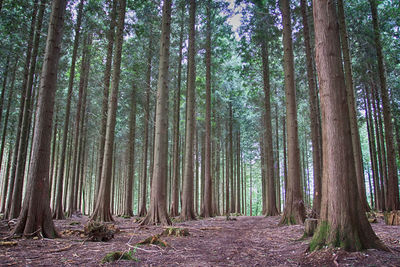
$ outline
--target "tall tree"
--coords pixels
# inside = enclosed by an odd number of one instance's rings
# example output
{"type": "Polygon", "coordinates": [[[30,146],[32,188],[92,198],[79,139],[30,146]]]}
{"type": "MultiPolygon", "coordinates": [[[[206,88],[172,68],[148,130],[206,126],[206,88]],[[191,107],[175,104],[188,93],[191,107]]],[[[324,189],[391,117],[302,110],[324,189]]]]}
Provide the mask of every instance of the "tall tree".
{"type": "Polygon", "coordinates": [[[103,166],[99,192],[97,197],[96,206],[90,220],[105,221],[113,221],[110,210],[111,188],[112,174],[113,166],[114,144],[115,131],[118,91],[121,69],[120,70],[123,39],[125,14],[126,10],[126,0],[118,0],[117,7],[118,15],[116,36],[115,41],[111,88],[111,96],[109,101],[108,110],[106,137],[104,156],[103,166]]]}
{"type": "Polygon", "coordinates": [[[172,0],[165,0],[164,2],[162,16],[162,28],[160,44],[160,55],[159,72],[157,88],[156,121],[155,129],[154,158],[153,176],[152,180],[150,205],[149,210],[146,216],[142,221],[141,224],[158,224],[167,225],[172,224],[167,214],[166,191],[167,178],[168,148],[168,87],[169,65],[170,31],[171,33],[171,10],[172,0]]]}
{"type": "Polygon", "coordinates": [[[387,202],[387,210],[396,210],[400,209],[398,177],[395,148],[394,144],[392,115],[386,79],[383,57],[378,17],[376,0],[369,0],[371,8],[375,45],[377,56],[378,70],[380,83],[383,112],[386,147],[388,171],[387,202]]]}
{"type": "Polygon", "coordinates": [[[62,203],[63,194],[64,172],[66,161],[66,156],[67,144],[69,125],[71,104],[72,96],[72,92],[74,83],[75,73],[75,68],[79,42],[84,2],[84,0],[80,0],[78,7],[78,11],[77,20],[75,27],[75,33],[73,47],[71,62],[69,77],[68,86],[67,99],[65,113],[65,118],[63,130],[63,135],[58,174],[57,185],[56,197],[55,208],[53,214],[53,219],[64,219],[63,201],[62,203]]]}
{"type": "Polygon", "coordinates": [[[132,202],[133,196],[133,190],[134,176],[135,150],[136,126],[136,86],[134,81],[132,85],[131,100],[131,109],[129,121],[129,138],[127,152],[128,161],[127,168],[128,168],[127,173],[126,181],[127,183],[125,195],[125,200],[124,215],[133,216],[132,202]]]}
{"type": "Polygon", "coordinates": [[[195,55],[196,51],[195,44],[195,31],[196,9],[196,0],[189,0],[189,36],[188,59],[188,69],[186,102],[186,128],[184,169],[183,176],[182,205],[181,218],[185,220],[190,220],[195,219],[193,189],[194,176],[193,163],[193,154],[195,123],[195,83],[196,79],[195,64],[195,55]]]}
{"type": "Polygon", "coordinates": [[[213,216],[212,203],[212,192],[211,161],[211,55],[211,30],[212,32],[211,23],[211,2],[212,1],[208,0],[206,6],[206,14],[207,18],[206,27],[206,53],[205,57],[206,71],[206,105],[205,128],[205,146],[204,161],[205,171],[204,198],[203,202],[204,204],[203,217],[209,217],[213,216]]]}
{"type": "Polygon", "coordinates": [[[171,203],[170,216],[174,217],[179,215],[179,168],[180,163],[179,160],[179,149],[180,151],[179,142],[179,135],[180,113],[180,96],[182,76],[182,68],[183,48],[184,26],[184,16],[185,6],[182,0],[181,5],[181,13],[179,45],[178,67],[177,80],[177,87],[175,91],[174,102],[173,140],[173,152],[172,175],[172,196],[171,203]]]}
{"type": "Polygon", "coordinates": [[[39,90],[38,106],[34,134],[32,149],[32,160],[30,163],[28,178],[28,186],[25,195],[23,207],[18,219],[18,223],[12,232],[15,235],[24,235],[31,236],[33,232],[44,237],[53,238],[59,235],[54,226],[50,209],[49,186],[48,180],[49,174],[50,144],[53,112],[56,88],[58,65],[61,50],[60,45],[62,37],[64,16],[67,1],[63,0],[54,0],[53,2],[46,44],[44,59],[41,76],[41,82],[39,90]]]}
{"type": "Polygon", "coordinates": [[[116,16],[116,0],[109,0],[111,9],[110,14],[110,19],[109,23],[110,27],[107,33],[107,50],[105,66],[103,81],[103,91],[101,121],[101,126],[99,140],[98,165],[97,171],[96,188],[96,195],[97,195],[99,188],[102,170],[103,164],[104,154],[105,140],[107,121],[107,114],[109,94],[112,62],[115,32],[116,16]]]}
{"type": "Polygon", "coordinates": [[[311,129],[312,152],[313,164],[314,187],[313,200],[313,210],[316,214],[318,216],[320,212],[321,198],[321,188],[322,166],[322,158],[320,157],[321,153],[320,138],[320,130],[318,108],[317,86],[316,86],[313,62],[313,52],[311,47],[310,36],[310,31],[308,21],[307,5],[306,0],[300,0],[301,7],[303,30],[304,42],[306,55],[307,65],[307,75],[309,94],[309,102],[311,129]]]}
{"type": "Polygon", "coordinates": [[[266,165],[266,180],[265,184],[266,188],[265,191],[267,198],[265,216],[274,216],[278,215],[278,211],[276,205],[276,192],[275,183],[274,160],[273,153],[272,130],[271,105],[270,100],[270,86],[269,67],[269,63],[268,44],[266,40],[262,41],[261,50],[263,78],[264,104],[265,114],[264,118],[265,122],[264,145],[264,154],[265,162],[262,163],[266,165]]]}
{"type": "Polygon", "coordinates": [[[339,247],[349,251],[373,248],[387,250],[375,234],[365,215],[365,210],[360,200],[359,194],[354,194],[357,189],[357,183],[352,145],[349,110],[347,101],[345,81],[342,66],[338,22],[335,1],[313,0],[313,10],[315,30],[316,58],[316,63],[321,94],[322,134],[323,153],[324,157],[323,162],[324,167],[322,181],[322,201],[319,225],[310,244],[310,250],[318,249],[324,246],[339,247]]]}
{"type": "Polygon", "coordinates": [[[294,73],[294,68],[293,47],[290,9],[289,0],[280,0],[280,8],[282,16],[283,32],[284,60],[285,85],[286,103],[286,123],[287,127],[288,166],[287,187],[284,213],[280,222],[280,224],[302,224],[305,218],[305,210],[302,193],[300,186],[301,173],[300,168],[300,154],[298,136],[297,111],[296,104],[296,91],[294,73]]]}
{"type": "Polygon", "coordinates": [[[343,4],[343,0],[338,0],[338,10],[339,30],[341,41],[342,52],[344,64],[344,70],[346,87],[348,106],[349,104],[350,125],[352,141],[356,171],[358,190],[362,204],[367,211],[371,210],[370,209],[366,197],[363,163],[359,131],[358,126],[356,110],[356,105],[354,93],[351,61],[349,48],[347,31],[345,18],[343,4]]]}

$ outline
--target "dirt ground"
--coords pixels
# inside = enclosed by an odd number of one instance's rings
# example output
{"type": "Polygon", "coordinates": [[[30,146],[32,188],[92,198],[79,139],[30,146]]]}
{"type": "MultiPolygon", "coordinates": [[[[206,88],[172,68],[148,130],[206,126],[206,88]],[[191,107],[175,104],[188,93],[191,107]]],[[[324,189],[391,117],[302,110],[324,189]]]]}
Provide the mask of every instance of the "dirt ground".
{"type": "MultiPolygon", "coordinates": [[[[139,227],[134,218],[126,219],[115,216],[115,224],[120,230],[113,239],[107,242],[90,242],[81,232],[88,219],[84,216],[55,221],[58,230],[63,233],[63,237],[58,239],[13,239],[18,243],[13,246],[0,246],[0,266],[400,266],[400,226],[386,226],[381,218],[373,226],[376,233],[393,252],[386,252],[373,250],[351,253],[339,250],[322,250],[311,253],[306,252],[310,239],[300,240],[304,231],[304,226],[278,226],[279,217],[246,217],[242,216],[232,217],[237,220],[226,220],[225,216],[186,222],[174,223],[173,227],[186,228],[189,232],[189,236],[162,236],[161,239],[167,243],[168,247],[161,247],[155,244],[136,246],[138,242],[163,231],[163,227],[157,226],[139,227]],[[120,260],[110,263],[102,263],[103,257],[108,253],[116,251],[129,252],[135,260],[120,260]]],[[[6,236],[8,232],[8,226],[6,221],[0,221],[0,238],[6,236]]]]}

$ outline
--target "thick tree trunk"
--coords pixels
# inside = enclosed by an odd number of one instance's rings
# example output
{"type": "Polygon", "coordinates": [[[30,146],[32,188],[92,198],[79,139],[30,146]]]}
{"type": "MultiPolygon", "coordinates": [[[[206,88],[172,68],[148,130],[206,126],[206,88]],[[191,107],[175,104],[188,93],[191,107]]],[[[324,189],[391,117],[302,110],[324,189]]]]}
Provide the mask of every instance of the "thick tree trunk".
{"type": "Polygon", "coordinates": [[[280,222],[280,224],[303,224],[305,217],[305,210],[302,193],[300,186],[300,156],[298,136],[297,114],[296,103],[296,93],[294,73],[294,63],[292,43],[292,32],[291,25],[290,6],[288,0],[280,0],[280,7],[282,15],[283,33],[284,57],[285,87],[287,119],[286,117],[288,146],[288,170],[286,198],[284,213],[280,222]]]}
{"type": "Polygon", "coordinates": [[[78,7],[78,11],[77,20],[75,27],[75,34],[72,54],[68,85],[67,100],[65,112],[65,119],[64,123],[62,144],[60,158],[60,163],[58,174],[57,183],[57,187],[55,203],[55,209],[53,212],[53,219],[64,219],[63,206],[62,202],[63,194],[64,173],[66,161],[65,159],[66,157],[67,143],[69,126],[70,114],[72,95],[73,85],[74,87],[75,68],[80,36],[80,31],[82,19],[84,0],[80,0],[78,7]]]}
{"type": "Polygon", "coordinates": [[[113,221],[110,210],[110,202],[111,194],[110,190],[111,186],[113,164],[114,144],[117,105],[118,95],[118,91],[121,69],[120,70],[123,39],[125,14],[126,8],[126,0],[118,0],[117,6],[118,10],[118,16],[115,48],[114,53],[113,69],[111,87],[111,97],[109,101],[108,112],[106,138],[105,149],[102,173],[99,192],[96,203],[96,206],[92,216],[91,215],[91,220],[104,221],[113,221]]]}
{"type": "Polygon", "coordinates": [[[389,96],[387,86],[383,58],[382,47],[381,43],[376,0],[369,0],[371,8],[373,26],[375,43],[377,53],[378,69],[380,82],[382,103],[383,107],[383,112],[385,136],[387,156],[388,173],[387,200],[387,210],[396,210],[400,209],[398,177],[395,148],[393,137],[393,129],[392,116],[390,106],[389,96]]]}
{"type": "Polygon", "coordinates": [[[263,71],[263,81],[264,101],[265,115],[264,119],[265,127],[265,140],[264,148],[266,168],[266,193],[268,198],[266,207],[265,216],[274,216],[278,215],[278,211],[276,205],[276,192],[275,183],[274,160],[273,152],[272,131],[271,104],[270,97],[270,87],[269,68],[269,64],[268,45],[267,41],[263,41],[261,47],[261,51],[263,71]]]}
{"type": "Polygon", "coordinates": [[[166,192],[168,153],[168,87],[169,65],[169,52],[170,42],[171,20],[171,10],[172,0],[165,0],[163,5],[162,28],[160,46],[160,54],[159,73],[157,87],[156,119],[154,151],[155,151],[154,158],[153,176],[151,190],[151,195],[149,211],[147,215],[140,224],[158,224],[167,225],[172,224],[167,213],[166,192]]]}
{"type": "Polygon", "coordinates": [[[129,127],[129,138],[127,152],[128,163],[127,166],[127,176],[125,180],[127,183],[125,194],[125,203],[124,210],[123,214],[129,216],[133,216],[133,201],[132,203],[133,195],[133,189],[135,169],[134,170],[135,157],[134,159],[135,153],[136,126],[136,87],[135,83],[132,84],[131,103],[131,107],[129,127]]]}
{"type": "Polygon", "coordinates": [[[341,247],[346,250],[351,251],[372,248],[388,250],[374,233],[367,219],[364,208],[360,200],[359,194],[354,194],[357,190],[357,182],[352,145],[349,110],[347,100],[344,74],[342,69],[340,43],[335,1],[313,0],[314,11],[316,55],[316,63],[321,93],[322,137],[324,162],[321,211],[319,225],[310,244],[310,251],[326,246],[333,247],[341,247]]]}
{"type": "Polygon", "coordinates": [[[193,203],[193,183],[194,179],[193,164],[193,156],[194,136],[195,126],[194,128],[195,118],[195,82],[196,78],[195,67],[195,54],[196,50],[195,45],[195,31],[196,9],[196,0],[190,0],[189,15],[189,36],[188,59],[188,76],[186,100],[187,102],[187,109],[185,147],[185,154],[183,180],[183,193],[181,218],[184,220],[190,220],[195,219],[195,215],[193,203]]]}
{"type": "Polygon", "coordinates": [[[306,56],[307,64],[307,73],[309,93],[309,103],[310,113],[312,150],[313,164],[314,187],[313,206],[313,211],[318,216],[320,212],[321,198],[321,193],[322,161],[320,147],[318,138],[320,137],[319,130],[320,130],[319,121],[318,105],[317,92],[316,94],[317,87],[315,81],[315,77],[313,63],[313,56],[310,39],[310,31],[308,22],[307,5],[306,0],[300,0],[301,8],[303,28],[303,32],[306,56]]]}
{"type": "Polygon", "coordinates": [[[28,181],[29,183],[25,195],[23,207],[18,219],[18,222],[12,233],[14,235],[21,235],[32,236],[32,234],[50,238],[58,237],[51,215],[48,183],[50,150],[50,144],[53,112],[56,88],[58,64],[60,53],[60,47],[62,36],[64,15],[67,1],[61,0],[54,0],[53,2],[45,51],[41,82],[39,92],[38,107],[34,132],[34,136],[32,150],[32,159],[29,170],[28,181]]]}
{"type": "Polygon", "coordinates": [[[110,5],[111,10],[109,23],[110,27],[107,33],[107,42],[108,40],[106,58],[104,75],[103,80],[103,95],[102,102],[101,121],[101,125],[99,141],[98,162],[97,172],[96,179],[96,186],[95,191],[97,196],[99,188],[102,170],[103,165],[104,153],[105,140],[107,121],[107,114],[109,94],[111,71],[113,51],[115,31],[116,17],[116,0],[109,0],[109,2],[113,2],[110,5]]]}

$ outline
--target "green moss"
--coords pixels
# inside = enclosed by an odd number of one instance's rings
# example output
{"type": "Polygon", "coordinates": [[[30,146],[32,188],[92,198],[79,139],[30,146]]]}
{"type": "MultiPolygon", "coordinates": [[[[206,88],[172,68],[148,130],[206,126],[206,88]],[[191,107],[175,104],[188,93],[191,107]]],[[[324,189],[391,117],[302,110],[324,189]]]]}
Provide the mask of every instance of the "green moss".
{"type": "Polygon", "coordinates": [[[104,263],[108,262],[112,262],[120,260],[125,260],[138,261],[138,260],[134,255],[136,251],[137,250],[130,250],[127,252],[123,252],[117,251],[106,254],[105,258],[104,256],[101,262],[104,263]]]}
{"type": "Polygon", "coordinates": [[[281,221],[280,225],[295,225],[297,224],[295,219],[293,215],[289,215],[291,216],[286,216],[283,221],[281,221]]]}
{"type": "Polygon", "coordinates": [[[309,248],[310,251],[313,251],[321,248],[325,245],[327,236],[330,230],[330,226],[328,222],[326,221],[322,221],[318,227],[310,243],[309,248]]]}

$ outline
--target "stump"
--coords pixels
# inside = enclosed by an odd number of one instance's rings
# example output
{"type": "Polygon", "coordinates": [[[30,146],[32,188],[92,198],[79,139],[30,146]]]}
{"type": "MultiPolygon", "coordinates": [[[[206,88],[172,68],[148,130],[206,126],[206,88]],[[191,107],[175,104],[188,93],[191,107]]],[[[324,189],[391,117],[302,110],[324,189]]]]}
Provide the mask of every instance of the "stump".
{"type": "Polygon", "coordinates": [[[394,211],[392,211],[385,213],[385,223],[388,225],[400,225],[400,211],[398,210],[394,211]]]}
{"type": "Polygon", "coordinates": [[[305,236],[309,237],[313,235],[317,227],[318,221],[317,219],[307,218],[305,221],[305,227],[304,236],[305,236]]]}

